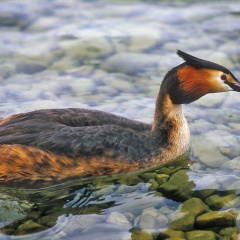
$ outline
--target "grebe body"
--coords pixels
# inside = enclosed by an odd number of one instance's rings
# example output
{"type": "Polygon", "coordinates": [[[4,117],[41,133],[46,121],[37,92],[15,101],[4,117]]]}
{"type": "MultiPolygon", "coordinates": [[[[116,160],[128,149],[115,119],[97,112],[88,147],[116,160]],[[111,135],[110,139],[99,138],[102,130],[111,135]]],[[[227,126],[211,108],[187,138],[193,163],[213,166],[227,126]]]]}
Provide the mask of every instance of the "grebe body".
{"type": "Polygon", "coordinates": [[[18,114],[0,120],[0,183],[10,186],[43,186],[62,182],[66,180],[134,171],[162,164],[183,154],[187,151],[190,138],[189,129],[180,104],[186,104],[194,101],[208,93],[231,91],[240,91],[240,83],[229,70],[220,65],[197,58],[178,50],[177,54],[186,61],[167,73],[163,81],[157,99],[153,124],[148,124],[96,110],[76,109],[48,109],[18,114]]]}

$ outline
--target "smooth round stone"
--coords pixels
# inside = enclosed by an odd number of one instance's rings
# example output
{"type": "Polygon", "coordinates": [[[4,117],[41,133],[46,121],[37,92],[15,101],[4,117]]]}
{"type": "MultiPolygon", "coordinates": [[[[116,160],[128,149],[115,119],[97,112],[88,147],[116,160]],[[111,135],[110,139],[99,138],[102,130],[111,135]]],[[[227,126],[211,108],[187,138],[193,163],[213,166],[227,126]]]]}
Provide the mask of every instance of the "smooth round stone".
{"type": "Polygon", "coordinates": [[[161,213],[165,215],[173,213],[174,211],[167,206],[164,206],[160,208],[159,211],[161,213]]]}
{"type": "Polygon", "coordinates": [[[180,201],[188,199],[191,195],[195,186],[195,185],[191,180],[190,182],[187,174],[188,170],[180,170],[175,173],[171,175],[171,176],[167,182],[162,184],[159,188],[160,192],[166,194],[166,196],[171,196],[171,198],[176,200],[180,200],[180,201]]]}
{"type": "Polygon", "coordinates": [[[208,59],[208,57],[212,50],[212,48],[216,47],[216,42],[213,40],[206,37],[204,32],[201,30],[200,30],[198,35],[193,36],[195,37],[189,38],[185,38],[187,39],[183,42],[183,46],[181,47],[177,47],[177,49],[185,49],[186,44],[187,44],[189,49],[193,49],[194,51],[191,51],[192,55],[195,56],[199,56],[199,58],[206,59],[208,59]],[[196,49],[200,49],[205,49],[202,51],[195,50],[196,49]]]}
{"type": "MultiPolygon", "coordinates": [[[[74,95],[85,95],[90,94],[91,96],[91,93],[95,87],[94,82],[93,83],[92,79],[86,78],[74,78],[70,77],[70,78],[66,76],[66,77],[61,78],[61,81],[66,82],[66,84],[72,88],[74,93],[74,95]]],[[[63,83],[62,85],[64,86],[63,83]]]]}
{"type": "Polygon", "coordinates": [[[213,195],[209,197],[205,200],[206,204],[213,210],[219,210],[223,208],[224,206],[226,210],[226,205],[228,205],[228,207],[230,207],[232,206],[228,203],[234,200],[238,197],[236,194],[231,194],[226,196],[213,195]]]}
{"type": "Polygon", "coordinates": [[[57,28],[59,24],[59,19],[56,17],[52,16],[50,17],[47,16],[36,19],[28,28],[27,28],[29,32],[41,32],[49,30],[55,28],[57,28]]]}
{"type": "Polygon", "coordinates": [[[32,220],[27,220],[27,221],[18,226],[17,231],[16,229],[15,233],[21,235],[30,233],[34,233],[35,232],[47,230],[48,228],[35,222],[32,220]]]}
{"type": "Polygon", "coordinates": [[[174,220],[180,219],[187,214],[185,213],[178,209],[178,210],[170,212],[171,213],[167,214],[168,220],[169,218],[169,222],[176,221],[174,220]]]}
{"type": "MultiPolygon", "coordinates": [[[[119,225],[110,223],[99,223],[91,225],[85,230],[81,231],[75,223],[76,222],[71,222],[74,227],[68,226],[68,228],[65,227],[67,226],[61,226],[65,228],[64,229],[65,237],[62,233],[63,237],[60,237],[60,239],[79,239],[80,235],[80,239],[83,240],[95,239],[102,240],[111,240],[116,239],[127,240],[131,239],[131,236],[130,229],[123,225],[119,225]]],[[[54,239],[59,239],[59,232],[64,230],[60,228],[58,231],[57,237],[53,238],[54,239]]],[[[85,217],[86,219],[86,214],[85,217]]]]}
{"type": "Polygon", "coordinates": [[[238,179],[233,179],[235,180],[230,181],[232,182],[222,183],[224,189],[229,190],[233,190],[238,192],[239,194],[240,188],[240,180],[238,179]]]}
{"type": "Polygon", "coordinates": [[[179,48],[179,43],[177,42],[165,42],[162,48],[164,50],[174,52],[177,51],[175,50],[179,48]]]}
{"type": "Polygon", "coordinates": [[[169,175],[165,174],[156,174],[156,180],[159,185],[161,185],[168,181],[169,177],[169,175]]]}
{"type": "Polygon", "coordinates": [[[124,214],[117,212],[111,212],[107,217],[106,222],[115,224],[120,225],[122,225],[128,228],[131,228],[132,226],[132,225],[128,219],[124,214]]]}
{"type": "Polygon", "coordinates": [[[138,74],[144,71],[144,69],[149,68],[153,68],[157,67],[159,60],[159,56],[140,53],[131,53],[126,52],[122,53],[118,53],[110,57],[104,62],[102,63],[101,67],[105,70],[111,72],[122,72],[128,74],[138,74]]]}
{"type": "Polygon", "coordinates": [[[153,240],[156,238],[150,233],[148,233],[144,231],[142,231],[138,229],[135,228],[131,230],[131,238],[129,239],[134,240],[153,240]]]}
{"type": "Polygon", "coordinates": [[[110,91],[110,89],[114,89],[118,92],[117,93],[124,91],[122,92],[129,92],[134,91],[133,89],[134,87],[132,83],[128,81],[125,81],[129,79],[125,78],[127,79],[125,80],[121,78],[116,77],[118,76],[106,76],[105,81],[107,83],[107,87],[108,87],[110,91]]]}
{"type": "Polygon", "coordinates": [[[49,69],[56,71],[66,71],[70,69],[71,71],[71,69],[75,69],[77,64],[79,63],[75,64],[77,63],[73,60],[72,56],[68,56],[68,55],[62,58],[55,60],[52,65],[51,65],[49,69]]]}
{"type": "MultiPolygon", "coordinates": [[[[114,192],[115,188],[115,186],[113,185],[106,185],[104,186],[100,186],[100,189],[94,192],[98,195],[108,195],[114,192]]],[[[98,188],[97,184],[96,187],[98,188]]]]}
{"type": "Polygon", "coordinates": [[[189,231],[193,229],[195,220],[195,216],[191,214],[187,213],[182,213],[181,210],[178,217],[174,219],[169,223],[169,228],[173,230],[185,231],[189,231]]]}
{"type": "Polygon", "coordinates": [[[144,209],[139,219],[138,226],[142,229],[157,229],[162,228],[166,226],[168,222],[168,218],[164,215],[161,213],[156,209],[152,207],[150,208],[144,209]]]}
{"type": "Polygon", "coordinates": [[[195,196],[198,197],[203,200],[207,198],[209,196],[213,194],[216,190],[214,189],[202,189],[200,190],[196,190],[195,192],[195,196]]]}
{"type": "Polygon", "coordinates": [[[159,232],[157,239],[163,239],[178,240],[185,240],[185,236],[184,232],[180,231],[173,230],[169,229],[165,229],[167,230],[161,232],[160,234],[159,232]]]}
{"type": "Polygon", "coordinates": [[[4,64],[0,64],[0,79],[5,79],[10,77],[14,75],[16,70],[14,65],[9,63],[2,63],[4,64]]]}
{"type": "Polygon", "coordinates": [[[232,61],[230,60],[228,55],[224,52],[217,51],[215,52],[214,53],[210,55],[209,60],[213,62],[217,63],[227,68],[231,68],[233,65],[232,61]]]}
{"type": "Polygon", "coordinates": [[[226,169],[231,170],[238,172],[240,172],[240,157],[235,157],[237,158],[232,159],[234,160],[228,161],[222,165],[222,169],[226,169]]]}
{"type": "Polygon", "coordinates": [[[51,214],[49,214],[41,217],[37,219],[37,221],[36,222],[41,225],[49,227],[51,227],[55,226],[56,222],[57,217],[58,219],[59,214],[55,213],[51,214]]]}
{"type": "Polygon", "coordinates": [[[86,36],[82,39],[63,41],[60,44],[61,49],[66,52],[66,54],[81,61],[85,61],[89,59],[96,59],[102,57],[103,57],[109,54],[113,51],[111,46],[107,39],[107,38],[100,36],[93,37],[89,37],[89,38],[86,36]]]}
{"type": "Polygon", "coordinates": [[[149,172],[151,173],[143,173],[139,175],[140,178],[144,180],[144,182],[147,182],[152,179],[155,179],[156,175],[156,173],[155,173],[149,172]]]}
{"type": "Polygon", "coordinates": [[[219,170],[219,171],[215,173],[215,178],[220,185],[222,186],[221,189],[226,190],[230,190],[234,189],[236,190],[240,188],[236,186],[236,182],[239,182],[240,178],[237,173],[238,172],[234,172],[224,169],[223,170],[219,170]],[[235,186],[234,188],[232,187],[235,186]]]}
{"type": "MultiPolygon", "coordinates": [[[[201,177],[193,175],[192,177],[191,175],[191,179],[194,179],[195,187],[196,190],[203,190],[214,189],[218,189],[219,187],[219,183],[218,183],[214,173],[213,174],[201,174],[201,177]]],[[[203,172],[205,173],[205,171],[203,172]]]]}
{"type": "Polygon", "coordinates": [[[219,47],[219,51],[224,52],[229,54],[229,56],[233,62],[237,62],[237,64],[240,60],[240,51],[238,46],[232,41],[226,41],[224,44],[219,47]]]}
{"type": "Polygon", "coordinates": [[[39,72],[43,71],[47,69],[47,67],[46,63],[42,62],[36,62],[28,60],[24,60],[24,58],[22,61],[18,61],[16,64],[16,72],[19,73],[31,74],[35,74],[39,72]]]}
{"type": "Polygon", "coordinates": [[[236,222],[236,217],[238,216],[234,213],[230,212],[225,212],[211,211],[197,217],[196,220],[196,226],[200,228],[204,228],[221,227],[230,227],[235,226],[236,222]]]}
{"type": "Polygon", "coordinates": [[[190,124],[190,128],[191,134],[200,134],[208,132],[212,130],[215,130],[216,128],[217,127],[213,124],[201,119],[197,120],[194,121],[194,122],[190,124]]]}
{"type": "Polygon", "coordinates": [[[226,98],[224,102],[223,103],[223,107],[227,109],[228,113],[228,115],[234,115],[230,119],[234,121],[230,121],[233,122],[239,123],[239,118],[238,111],[236,110],[240,110],[239,101],[239,93],[237,92],[231,92],[231,95],[230,93],[226,94],[226,98]],[[232,110],[230,112],[230,109],[234,109],[232,110]],[[233,111],[234,110],[236,111],[233,111]]]}
{"type": "Polygon", "coordinates": [[[88,214],[86,218],[86,215],[75,215],[77,216],[71,215],[67,216],[63,215],[59,216],[58,220],[57,221],[57,225],[56,227],[60,229],[65,228],[67,228],[69,232],[70,232],[76,228],[81,231],[91,228],[91,226],[103,223],[105,223],[106,219],[106,216],[94,214],[88,214]]]}
{"type": "Polygon", "coordinates": [[[197,162],[196,162],[192,164],[191,163],[190,169],[195,172],[202,171],[203,169],[203,168],[202,164],[201,164],[197,162]]]}
{"type": "MultiPolygon", "coordinates": [[[[226,98],[226,94],[224,93],[220,93],[216,94],[209,94],[199,99],[191,105],[195,106],[207,108],[216,108],[220,107],[225,100],[226,98]]],[[[205,111],[204,109],[201,111],[205,111]]]]}
{"type": "Polygon", "coordinates": [[[118,180],[118,183],[129,186],[133,186],[139,184],[137,183],[141,183],[144,181],[136,176],[127,176],[125,177],[124,177],[118,180]]]}
{"type": "Polygon", "coordinates": [[[186,201],[180,206],[180,210],[183,212],[189,213],[195,216],[195,217],[209,211],[209,208],[201,199],[197,198],[191,198],[186,201]]]}
{"type": "Polygon", "coordinates": [[[231,129],[235,130],[240,131],[240,123],[231,123],[231,121],[228,125],[231,129]]]}
{"type": "Polygon", "coordinates": [[[211,231],[198,230],[194,230],[194,231],[187,232],[186,235],[187,239],[190,240],[216,240],[217,238],[215,233],[211,231]]]}
{"type": "Polygon", "coordinates": [[[184,16],[187,22],[188,21],[201,22],[207,18],[211,18],[215,16],[215,14],[219,13],[220,12],[217,8],[211,9],[209,9],[207,5],[200,8],[199,7],[197,3],[196,5],[194,5],[189,8],[184,9],[184,16]]]}
{"type": "Polygon", "coordinates": [[[32,21],[33,17],[30,13],[26,11],[28,9],[22,4],[18,4],[13,2],[12,4],[7,4],[3,2],[3,3],[0,4],[0,25],[10,27],[16,26],[23,27],[27,26],[31,21],[32,21]]]}
{"type": "MultiPolygon", "coordinates": [[[[219,234],[222,236],[226,236],[231,238],[232,239],[238,239],[239,237],[240,231],[240,227],[231,227],[227,228],[224,228],[220,230],[219,234]]],[[[236,225],[239,226],[239,224],[236,225]]]]}
{"type": "MultiPolygon", "coordinates": [[[[231,159],[231,158],[235,158],[236,157],[240,154],[240,150],[236,149],[238,148],[232,147],[220,147],[218,148],[222,155],[223,155],[231,159]]],[[[223,165],[223,169],[224,167],[225,162],[223,165]]],[[[230,161],[226,162],[226,165],[228,162],[230,161]]]]}
{"type": "Polygon", "coordinates": [[[212,131],[205,134],[200,135],[192,136],[191,140],[193,144],[192,143],[192,148],[195,156],[200,160],[200,162],[209,167],[217,168],[224,164],[228,159],[227,157],[223,156],[219,150],[219,147],[232,147],[225,141],[224,140],[219,131],[212,131]]]}
{"type": "Polygon", "coordinates": [[[219,124],[216,125],[216,130],[224,131],[231,132],[231,128],[225,125],[219,124]]]}
{"type": "Polygon", "coordinates": [[[130,41],[130,43],[127,50],[135,52],[140,52],[153,47],[160,41],[162,40],[161,38],[160,31],[159,33],[158,29],[149,27],[134,26],[133,28],[129,29],[129,35],[131,36],[130,41]]]}
{"type": "Polygon", "coordinates": [[[130,222],[133,222],[135,218],[134,214],[133,214],[130,212],[125,212],[124,214],[130,222]]]}
{"type": "Polygon", "coordinates": [[[164,205],[165,205],[165,198],[160,196],[160,197],[150,194],[148,194],[147,189],[143,191],[145,193],[140,192],[141,189],[144,189],[144,185],[140,185],[139,187],[142,187],[138,190],[137,190],[127,193],[124,195],[121,194],[120,196],[124,196],[125,197],[119,200],[120,204],[110,208],[112,209],[111,210],[115,212],[130,212],[134,214],[136,216],[141,215],[141,214],[144,209],[153,208],[159,208],[164,205]]]}

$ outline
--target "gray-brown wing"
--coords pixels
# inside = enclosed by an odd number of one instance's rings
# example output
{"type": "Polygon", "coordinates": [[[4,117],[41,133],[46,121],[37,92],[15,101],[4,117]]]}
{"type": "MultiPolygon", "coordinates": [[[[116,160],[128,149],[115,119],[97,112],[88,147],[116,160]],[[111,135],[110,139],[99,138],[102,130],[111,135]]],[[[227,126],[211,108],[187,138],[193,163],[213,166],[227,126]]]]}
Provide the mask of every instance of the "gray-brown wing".
{"type": "Polygon", "coordinates": [[[59,154],[76,157],[80,156],[103,155],[111,155],[111,157],[117,157],[122,156],[128,160],[141,161],[142,158],[149,157],[159,151],[158,144],[152,136],[149,131],[134,131],[133,129],[120,126],[112,125],[78,127],[74,127],[55,124],[51,123],[27,121],[20,124],[0,127],[0,144],[18,144],[37,147],[46,150],[59,154]]]}
{"type": "Polygon", "coordinates": [[[151,126],[150,124],[143,123],[139,121],[134,121],[127,118],[104,112],[96,110],[81,109],[73,108],[69,108],[67,109],[47,109],[34,111],[26,113],[20,114],[15,115],[6,121],[1,124],[0,126],[15,126],[25,122],[28,123],[34,121],[49,123],[63,124],[63,125],[75,127],[90,126],[115,125],[124,127],[131,128],[137,131],[150,130],[151,126]]]}

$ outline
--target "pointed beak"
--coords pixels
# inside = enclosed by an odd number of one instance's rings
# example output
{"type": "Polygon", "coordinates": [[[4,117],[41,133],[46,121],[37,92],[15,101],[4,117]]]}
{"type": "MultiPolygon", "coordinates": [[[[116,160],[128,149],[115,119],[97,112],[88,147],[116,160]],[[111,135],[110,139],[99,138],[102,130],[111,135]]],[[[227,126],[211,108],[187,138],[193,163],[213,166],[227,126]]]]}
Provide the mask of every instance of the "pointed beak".
{"type": "Polygon", "coordinates": [[[235,82],[233,83],[231,82],[226,83],[234,90],[232,91],[240,92],[240,82],[235,82]]]}

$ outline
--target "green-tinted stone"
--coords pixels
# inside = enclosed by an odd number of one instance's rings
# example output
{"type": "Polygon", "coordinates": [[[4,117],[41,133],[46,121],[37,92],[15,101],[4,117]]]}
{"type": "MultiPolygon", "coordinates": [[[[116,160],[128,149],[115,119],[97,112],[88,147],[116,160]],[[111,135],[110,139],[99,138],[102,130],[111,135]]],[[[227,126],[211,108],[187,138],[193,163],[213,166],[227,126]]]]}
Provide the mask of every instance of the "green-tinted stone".
{"type": "Polygon", "coordinates": [[[182,204],[181,209],[182,212],[186,212],[190,213],[195,216],[195,217],[200,215],[209,211],[209,208],[201,199],[197,198],[192,198],[186,201],[182,204]]]}
{"type": "Polygon", "coordinates": [[[216,189],[200,189],[202,190],[197,190],[194,192],[194,196],[203,200],[204,200],[215,192],[216,192],[216,189]]]}
{"type": "Polygon", "coordinates": [[[128,176],[123,178],[122,178],[117,181],[118,183],[123,184],[130,186],[136,185],[137,184],[143,182],[143,180],[135,176],[128,176]]]}
{"type": "Polygon", "coordinates": [[[58,214],[59,217],[59,212],[62,211],[60,212],[65,211],[67,210],[65,208],[63,209],[56,204],[55,206],[52,206],[47,209],[44,213],[44,215],[56,215],[57,212],[58,214]]]}
{"type": "Polygon", "coordinates": [[[2,228],[0,229],[0,233],[7,235],[12,235],[15,231],[15,229],[6,227],[7,228],[2,228]]]}
{"type": "Polygon", "coordinates": [[[229,212],[225,212],[211,211],[197,217],[196,220],[196,226],[199,228],[205,228],[222,227],[230,227],[235,226],[237,214],[235,213],[229,212]]]}
{"type": "Polygon", "coordinates": [[[167,182],[168,178],[169,180],[169,175],[165,174],[156,174],[156,181],[157,181],[159,185],[161,185],[166,182],[167,182]]]}
{"type": "Polygon", "coordinates": [[[197,230],[195,231],[187,232],[186,235],[187,240],[215,240],[216,238],[216,236],[214,232],[210,231],[205,231],[197,230]]]}
{"type": "Polygon", "coordinates": [[[154,179],[156,177],[156,173],[142,173],[144,174],[140,174],[139,177],[145,181],[143,182],[147,182],[151,179],[154,179]]]}
{"type": "Polygon", "coordinates": [[[80,39],[75,40],[65,41],[61,43],[62,50],[63,49],[70,56],[74,56],[72,57],[83,60],[96,59],[104,56],[109,54],[112,51],[111,46],[106,38],[99,36],[97,41],[94,40],[96,39],[89,40],[91,39],[85,40],[78,40],[80,39]]]}
{"type": "Polygon", "coordinates": [[[189,169],[189,165],[190,161],[189,157],[185,155],[184,155],[166,163],[161,167],[155,170],[156,173],[158,174],[162,174],[171,175],[181,170],[185,169],[189,169]]]}
{"type": "Polygon", "coordinates": [[[154,192],[154,196],[159,197],[164,197],[164,195],[162,193],[158,192],[154,192]]]}
{"type": "Polygon", "coordinates": [[[189,182],[188,176],[187,174],[188,170],[180,170],[172,175],[169,180],[169,181],[163,184],[159,187],[159,190],[165,194],[167,196],[174,199],[175,200],[183,201],[186,200],[192,196],[193,190],[192,190],[195,186],[194,182],[190,181],[189,182]]]}
{"type": "Polygon", "coordinates": [[[28,219],[36,220],[39,219],[42,214],[42,212],[40,211],[31,211],[33,212],[29,212],[27,216],[28,219]]]}
{"type": "Polygon", "coordinates": [[[169,240],[186,240],[186,238],[180,238],[176,237],[178,238],[172,237],[166,239],[169,240]]]}
{"type": "Polygon", "coordinates": [[[235,194],[231,194],[226,196],[213,195],[209,197],[205,200],[206,204],[208,204],[209,207],[214,210],[218,210],[222,208],[231,201],[237,198],[238,196],[235,194]]]}
{"type": "Polygon", "coordinates": [[[230,227],[222,229],[221,229],[219,233],[220,235],[224,236],[228,236],[232,237],[234,239],[233,237],[239,234],[240,232],[240,227],[230,227]]]}
{"type": "Polygon", "coordinates": [[[115,186],[113,185],[108,185],[104,184],[106,185],[96,185],[96,189],[97,187],[98,189],[95,193],[98,195],[110,194],[110,193],[114,192],[114,190],[115,186]]]}
{"type": "Polygon", "coordinates": [[[102,210],[103,209],[107,207],[107,204],[104,204],[104,205],[101,209],[100,204],[96,205],[92,205],[83,207],[79,209],[79,214],[100,214],[100,213],[102,210]]]}
{"type": "Polygon", "coordinates": [[[154,239],[152,234],[144,232],[138,229],[135,229],[131,230],[132,234],[131,236],[132,238],[130,239],[135,240],[152,240],[154,239]]]}
{"type": "Polygon", "coordinates": [[[182,217],[176,220],[172,221],[169,225],[169,229],[184,231],[188,231],[192,230],[194,225],[195,219],[194,215],[190,214],[184,214],[182,217]]]}
{"type": "Polygon", "coordinates": [[[150,192],[151,191],[158,189],[159,185],[158,186],[158,182],[153,179],[150,179],[148,183],[152,184],[151,185],[149,188],[150,192]]]}
{"type": "Polygon", "coordinates": [[[47,227],[41,225],[37,223],[32,220],[29,220],[23,223],[24,224],[19,225],[15,233],[17,235],[21,235],[29,233],[34,233],[40,231],[47,230],[47,227]]]}
{"type": "Polygon", "coordinates": [[[157,174],[162,174],[171,175],[181,170],[186,169],[184,168],[180,166],[181,167],[175,166],[167,166],[169,167],[164,167],[155,171],[157,174]]]}
{"type": "Polygon", "coordinates": [[[45,226],[51,227],[55,225],[58,217],[60,215],[55,213],[54,215],[47,215],[42,217],[37,220],[37,223],[45,226]]]}
{"type": "Polygon", "coordinates": [[[164,239],[168,238],[167,239],[171,238],[176,239],[183,238],[184,240],[185,236],[184,238],[184,233],[181,231],[179,231],[168,229],[160,233],[159,234],[157,237],[157,239],[164,239]]]}
{"type": "Polygon", "coordinates": [[[172,170],[166,167],[163,167],[154,171],[158,174],[161,174],[172,175],[170,174],[174,173],[179,170],[177,167],[176,171],[170,171],[172,170]]]}

